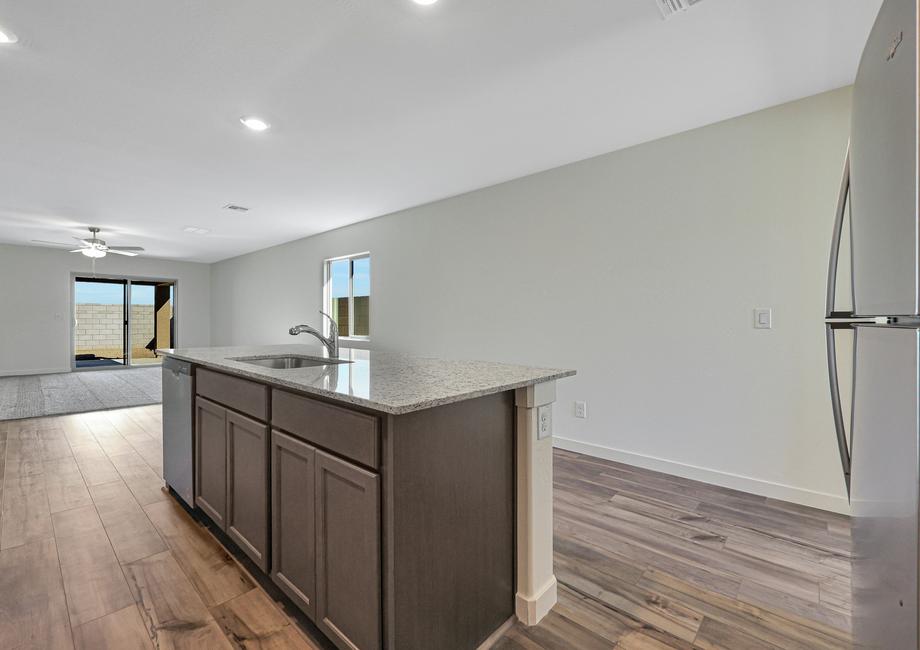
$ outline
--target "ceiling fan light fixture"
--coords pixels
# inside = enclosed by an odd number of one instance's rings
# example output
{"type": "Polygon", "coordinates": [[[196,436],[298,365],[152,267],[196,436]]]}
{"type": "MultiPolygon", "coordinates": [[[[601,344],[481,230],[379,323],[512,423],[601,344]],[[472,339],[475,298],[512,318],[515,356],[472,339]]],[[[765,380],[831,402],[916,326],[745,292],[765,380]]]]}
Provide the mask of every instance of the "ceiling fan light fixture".
{"type": "Polygon", "coordinates": [[[253,131],[260,132],[268,130],[270,128],[270,124],[266,121],[260,118],[253,116],[240,116],[240,122],[249,129],[253,131]]]}
{"type": "Polygon", "coordinates": [[[12,45],[17,43],[19,39],[15,34],[4,28],[0,27],[0,45],[12,45]]]}
{"type": "Polygon", "coordinates": [[[102,258],[106,256],[106,251],[100,250],[94,247],[92,248],[87,248],[80,251],[84,256],[92,258],[102,258]]]}

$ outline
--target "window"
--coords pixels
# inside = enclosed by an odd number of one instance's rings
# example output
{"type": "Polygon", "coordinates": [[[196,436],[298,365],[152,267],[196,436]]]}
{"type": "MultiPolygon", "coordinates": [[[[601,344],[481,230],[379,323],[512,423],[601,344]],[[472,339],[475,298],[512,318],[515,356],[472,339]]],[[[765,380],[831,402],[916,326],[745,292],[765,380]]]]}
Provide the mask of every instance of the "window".
{"type": "Polygon", "coordinates": [[[369,328],[370,300],[370,257],[368,252],[354,255],[326,260],[324,271],[324,309],[338,324],[340,336],[356,338],[368,338],[370,334],[369,328]]]}

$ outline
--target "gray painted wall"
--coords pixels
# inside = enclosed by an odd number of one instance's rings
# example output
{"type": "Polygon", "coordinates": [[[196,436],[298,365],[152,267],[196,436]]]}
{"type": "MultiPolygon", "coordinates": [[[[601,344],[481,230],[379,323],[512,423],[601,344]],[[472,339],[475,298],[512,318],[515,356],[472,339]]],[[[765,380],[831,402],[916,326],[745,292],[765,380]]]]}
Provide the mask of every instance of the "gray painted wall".
{"type": "Polygon", "coordinates": [[[576,368],[579,376],[559,383],[556,417],[557,444],[758,493],[845,511],[827,392],[822,317],[828,241],[848,132],[850,90],[843,89],[215,264],[211,274],[212,342],[219,345],[286,342],[288,326],[301,322],[320,323],[322,259],[364,251],[372,252],[371,347],[457,358],[470,358],[576,368]],[[769,331],[752,329],[754,307],[773,307],[775,328],[769,331]],[[573,400],[587,400],[588,419],[574,419],[573,400]]]}
{"type": "MultiPolygon", "coordinates": [[[[50,248],[0,244],[0,332],[0,375],[26,374],[70,371],[71,353],[71,273],[76,272],[90,276],[90,260],[84,256],[50,248]]],[[[119,275],[177,280],[177,304],[178,342],[185,346],[209,345],[210,338],[210,265],[138,257],[132,258],[110,255],[96,263],[98,275],[119,275]]]]}

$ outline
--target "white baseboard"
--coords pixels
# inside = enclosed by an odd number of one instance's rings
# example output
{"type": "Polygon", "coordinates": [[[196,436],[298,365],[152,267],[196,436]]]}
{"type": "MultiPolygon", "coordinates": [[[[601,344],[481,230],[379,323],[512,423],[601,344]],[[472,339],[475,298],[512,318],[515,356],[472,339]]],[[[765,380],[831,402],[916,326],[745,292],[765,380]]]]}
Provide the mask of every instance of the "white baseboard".
{"type": "Polygon", "coordinates": [[[49,368],[39,369],[17,370],[6,370],[0,371],[0,377],[7,376],[22,376],[29,375],[50,374],[67,373],[71,372],[71,367],[65,367],[63,368],[49,368]]]}
{"type": "Polygon", "coordinates": [[[557,590],[557,580],[554,574],[535,594],[530,596],[517,592],[515,599],[515,609],[518,620],[528,626],[537,625],[555,605],[558,601],[557,590]]]}
{"type": "Polygon", "coordinates": [[[554,440],[554,446],[562,449],[665,473],[711,484],[833,512],[850,515],[849,503],[845,497],[796,487],[659,458],[556,436],[554,440]]]}

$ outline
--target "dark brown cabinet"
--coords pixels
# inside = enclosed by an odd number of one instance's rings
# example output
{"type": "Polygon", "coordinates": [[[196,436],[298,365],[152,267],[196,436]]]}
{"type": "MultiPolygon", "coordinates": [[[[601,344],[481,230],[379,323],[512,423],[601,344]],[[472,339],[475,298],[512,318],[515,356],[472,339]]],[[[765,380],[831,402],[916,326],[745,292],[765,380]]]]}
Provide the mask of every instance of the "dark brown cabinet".
{"type": "Polygon", "coordinates": [[[409,650],[435,648],[476,648],[514,614],[515,480],[514,449],[515,418],[514,393],[509,391],[395,416],[287,391],[214,370],[199,369],[195,421],[195,500],[200,510],[219,526],[338,647],[344,650],[409,650]]]}
{"type": "Polygon", "coordinates": [[[227,533],[262,570],[268,570],[268,450],[269,438],[267,425],[232,411],[200,396],[196,400],[196,453],[195,504],[218,526],[227,533]]]}
{"type": "Polygon", "coordinates": [[[196,399],[195,436],[196,469],[195,474],[195,504],[209,516],[222,529],[226,529],[227,499],[227,442],[226,409],[202,397],[196,399]]]}
{"type": "Polygon", "coordinates": [[[316,449],[306,443],[274,430],[271,437],[272,512],[272,579],[304,612],[314,619],[316,612],[315,521],[315,471],[316,449]]]}
{"type": "Polygon", "coordinates": [[[263,384],[202,368],[198,368],[196,375],[196,388],[197,394],[219,403],[229,406],[235,410],[262,421],[267,421],[269,417],[269,388],[263,384]]]}
{"type": "Polygon", "coordinates": [[[342,649],[374,650],[381,646],[379,476],[317,449],[303,441],[278,431],[272,431],[272,579],[342,649]]]}
{"type": "Polygon", "coordinates": [[[285,391],[274,389],[272,393],[272,408],[271,419],[273,427],[284,430],[321,448],[375,470],[379,468],[379,418],[285,391]]]}
{"type": "Polygon", "coordinates": [[[316,623],[342,649],[374,650],[381,647],[379,476],[326,453],[317,451],[315,472],[316,500],[316,576],[317,580],[316,623]]]}
{"type": "Polygon", "coordinates": [[[263,571],[268,571],[268,531],[269,525],[268,458],[269,430],[268,425],[228,410],[226,415],[228,456],[227,511],[227,533],[263,571]]]}
{"type": "Polygon", "coordinates": [[[374,650],[382,647],[380,477],[374,470],[380,466],[380,417],[284,391],[273,389],[271,397],[271,423],[276,429],[272,434],[273,580],[306,612],[338,647],[350,650],[374,650]]]}

